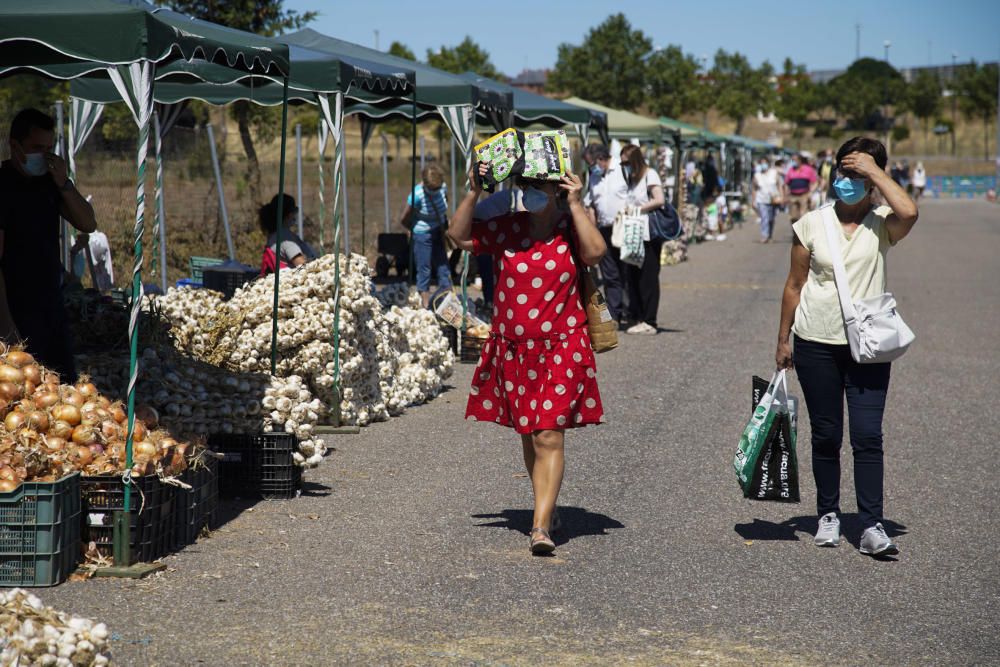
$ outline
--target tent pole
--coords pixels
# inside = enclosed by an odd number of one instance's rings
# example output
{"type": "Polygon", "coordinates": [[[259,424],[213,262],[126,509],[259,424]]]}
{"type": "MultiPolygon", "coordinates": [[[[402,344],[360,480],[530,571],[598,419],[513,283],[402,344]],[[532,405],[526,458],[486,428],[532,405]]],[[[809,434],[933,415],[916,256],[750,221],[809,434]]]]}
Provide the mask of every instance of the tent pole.
{"type": "MultiPolygon", "coordinates": [[[[66,271],[72,272],[71,259],[71,229],[67,221],[60,217],[61,239],[61,252],[63,265],[66,271]]],[[[56,132],[55,153],[60,156],[65,156],[66,152],[63,148],[64,124],[64,111],[62,99],[55,102],[56,125],[56,132]]]]}
{"type": "Polygon", "coordinates": [[[452,214],[456,210],[458,198],[456,192],[456,167],[455,154],[456,144],[453,132],[450,139],[450,162],[451,188],[450,197],[452,204],[452,214]]]}
{"type": "Polygon", "coordinates": [[[390,233],[390,214],[389,191],[388,162],[388,155],[389,145],[388,140],[385,134],[380,134],[382,142],[382,157],[384,208],[385,218],[385,234],[390,233]]]}
{"type": "Polygon", "coordinates": [[[209,122],[206,126],[208,135],[210,152],[216,182],[220,211],[223,223],[229,259],[235,261],[235,255],[224,194],[224,190],[214,137],[213,127],[209,122]]]}
{"type": "MultiPolygon", "coordinates": [[[[324,131],[325,125],[321,117],[318,132],[318,196],[319,202],[318,235],[321,252],[325,252],[324,236],[325,204],[324,161],[325,163],[325,146],[324,131]]],[[[303,205],[300,201],[299,206],[303,205]]]]}
{"type": "Polygon", "coordinates": [[[297,224],[298,234],[300,238],[304,238],[303,219],[303,202],[302,143],[301,124],[297,123],[295,127],[296,141],[297,188],[297,224]]]}
{"type": "MultiPolygon", "coordinates": [[[[274,274],[274,292],[272,318],[271,363],[271,375],[276,376],[277,354],[279,291],[279,285],[281,266],[281,238],[284,212],[283,207],[284,196],[279,196],[277,200],[276,225],[276,266],[274,274]]],[[[288,97],[288,79],[287,75],[283,77],[282,121],[280,143],[279,182],[278,190],[280,195],[284,193],[285,177],[285,163],[287,136],[288,97]]]]}
{"type": "Polygon", "coordinates": [[[367,257],[366,252],[366,151],[367,141],[365,129],[365,123],[361,115],[359,115],[359,124],[361,127],[361,138],[362,142],[361,149],[361,254],[367,257]]]}
{"type": "Polygon", "coordinates": [[[425,137],[421,136],[419,141],[420,145],[420,163],[421,171],[425,168],[426,164],[426,146],[425,137]]]}
{"type": "Polygon", "coordinates": [[[343,234],[341,247],[345,256],[349,258],[351,253],[350,246],[350,233],[349,216],[348,193],[347,170],[346,141],[346,133],[343,139],[345,146],[341,167],[342,199],[343,206],[342,213],[342,224],[343,234]]]}
{"type": "MultiPolygon", "coordinates": [[[[153,124],[155,157],[156,167],[156,185],[155,190],[156,220],[154,238],[158,246],[161,291],[166,295],[167,287],[166,247],[165,216],[163,190],[163,170],[161,136],[161,128],[158,113],[155,109],[152,116],[153,124]]],[[[157,258],[154,257],[153,267],[156,267],[157,258]]]]}
{"type": "MultiPolygon", "coordinates": [[[[416,139],[417,129],[416,98],[416,91],[415,87],[412,94],[411,113],[411,184],[409,196],[412,196],[415,190],[416,180],[416,139]]],[[[415,283],[412,231],[411,233],[409,257],[408,277],[411,284],[415,283]]]]}

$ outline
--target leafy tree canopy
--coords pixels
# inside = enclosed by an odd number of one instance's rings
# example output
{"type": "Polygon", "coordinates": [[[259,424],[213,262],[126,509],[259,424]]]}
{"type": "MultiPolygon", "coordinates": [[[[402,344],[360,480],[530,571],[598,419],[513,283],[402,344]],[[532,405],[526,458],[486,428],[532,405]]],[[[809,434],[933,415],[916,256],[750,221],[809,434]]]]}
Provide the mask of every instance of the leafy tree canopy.
{"type": "MultiPolygon", "coordinates": [[[[558,60],[548,80],[553,89],[595,101],[611,107],[633,110],[637,108],[645,101],[646,87],[646,66],[644,60],[652,49],[652,41],[640,30],[634,30],[624,14],[620,13],[611,16],[598,26],[590,30],[581,45],[561,44],[558,49],[558,60]]],[[[661,89],[668,85],[661,83],[661,89]]]]}
{"type": "Polygon", "coordinates": [[[730,53],[722,49],[716,52],[713,66],[709,74],[709,81],[715,108],[723,115],[737,122],[736,132],[741,134],[746,116],[761,112],[768,113],[773,110],[775,95],[771,83],[774,71],[769,62],[765,61],[760,68],[753,68],[744,55],[737,52],[730,53]]]}
{"type": "Polygon", "coordinates": [[[490,55],[467,35],[462,42],[454,47],[441,47],[436,51],[427,49],[427,63],[431,66],[451,73],[463,73],[469,71],[490,78],[498,78],[498,72],[490,60],[490,55]]]}
{"type": "Polygon", "coordinates": [[[653,53],[646,62],[646,78],[648,90],[648,105],[653,113],[678,119],[682,115],[705,110],[712,102],[705,93],[698,75],[699,65],[697,59],[689,54],[684,54],[679,46],[671,45],[653,53]]]}

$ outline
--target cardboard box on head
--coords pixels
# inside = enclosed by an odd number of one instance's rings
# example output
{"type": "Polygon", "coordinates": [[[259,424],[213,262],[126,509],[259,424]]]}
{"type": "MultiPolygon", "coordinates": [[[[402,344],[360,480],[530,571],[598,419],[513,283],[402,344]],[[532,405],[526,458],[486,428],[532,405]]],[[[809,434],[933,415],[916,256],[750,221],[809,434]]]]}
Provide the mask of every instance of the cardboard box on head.
{"type": "Polygon", "coordinates": [[[475,151],[478,162],[490,162],[490,170],[482,179],[483,188],[489,192],[493,191],[497,183],[513,176],[542,180],[558,180],[567,173],[570,163],[569,141],[564,130],[550,130],[523,133],[512,128],[508,128],[476,146],[475,151]]]}

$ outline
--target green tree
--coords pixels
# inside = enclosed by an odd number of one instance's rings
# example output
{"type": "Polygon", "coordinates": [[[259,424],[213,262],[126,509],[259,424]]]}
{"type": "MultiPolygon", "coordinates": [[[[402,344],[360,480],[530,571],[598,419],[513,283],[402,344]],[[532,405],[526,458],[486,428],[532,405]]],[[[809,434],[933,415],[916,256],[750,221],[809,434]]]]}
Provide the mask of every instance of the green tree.
{"type": "Polygon", "coordinates": [[[580,96],[616,108],[635,110],[645,101],[646,89],[646,67],[644,60],[652,49],[652,41],[640,30],[634,30],[624,14],[620,13],[611,16],[598,26],[590,30],[580,46],[564,43],[559,46],[557,62],[549,77],[549,83],[553,89],[580,96]]]}
{"type": "Polygon", "coordinates": [[[57,100],[63,100],[67,115],[69,111],[69,82],[51,80],[41,76],[26,72],[0,79],[0,131],[5,135],[15,114],[25,108],[32,107],[47,113],[51,113],[51,107],[57,100]]]}
{"type": "MultiPolygon", "coordinates": [[[[156,0],[158,4],[167,5],[180,12],[218,24],[267,36],[273,36],[287,30],[301,28],[318,16],[316,11],[299,12],[285,9],[282,0],[156,0]]],[[[240,139],[247,159],[246,177],[250,193],[249,204],[255,207],[260,201],[260,168],[254,141],[255,137],[265,141],[275,136],[275,126],[280,127],[280,109],[258,107],[247,101],[240,101],[231,105],[231,113],[238,123],[240,139]]]]}
{"type": "Polygon", "coordinates": [[[416,57],[413,51],[404,44],[398,41],[393,41],[388,49],[388,53],[391,55],[412,61],[416,61],[416,57]]]}
{"type": "Polygon", "coordinates": [[[958,104],[964,116],[970,119],[981,119],[983,123],[984,135],[984,160],[990,160],[989,142],[991,122],[996,118],[998,99],[998,75],[997,64],[978,65],[974,62],[959,71],[957,83],[955,87],[958,95],[958,104]]]}
{"type": "Polygon", "coordinates": [[[782,72],[777,78],[777,86],[774,112],[782,120],[792,123],[796,134],[800,125],[807,120],[810,114],[821,109],[822,103],[822,98],[818,89],[806,72],[804,65],[795,65],[790,58],[786,58],[783,64],[782,72]]]}
{"type": "Polygon", "coordinates": [[[845,73],[829,81],[829,92],[832,105],[839,115],[846,117],[851,125],[858,129],[888,131],[888,108],[906,100],[906,86],[901,74],[885,61],[868,58],[862,58],[852,64],[845,73]]]}
{"type": "Polygon", "coordinates": [[[702,111],[710,104],[710,99],[704,93],[704,88],[698,76],[699,65],[697,60],[693,55],[683,53],[681,46],[672,45],[656,51],[646,60],[646,82],[648,94],[647,100],[651,111],[656,114],[676,118],[686,114],[702,111]]]}
{"type": "Polygon", "coordinates": [[[940,110],[942,102],[942,90],[940,82],[936,76],[926,70],[921,70],[913,81],[908,87],[906,106],[921,122],[924,141],[924,150],[927,146],[929,126],[932,119],[936,117],[940,110]]]}
{"type": "Polygon", "coordinates": [[[444,71],[455,73],[473,72],[482,76],[497,79],[499,74],[490,60],[490,55],[467,35],[462,42],[454,47],[441,46],[438,51],[427,49],[427,63],[431,66],[444,71]]]}
{"type": "Polygon", "coordinates": [[[775,94],[771,82],[774,72],[773,68],[769,62],[765,61],[760,68],[753,68],[745,56],[737,52],[730,53],[720,48],[715,55],[713,67],[708,74],[708,82],[715,108],[723,115],[735,121],[737,134],[742,133],[746,117],[759,112],[770,113],[774,108],[775,94]]]}

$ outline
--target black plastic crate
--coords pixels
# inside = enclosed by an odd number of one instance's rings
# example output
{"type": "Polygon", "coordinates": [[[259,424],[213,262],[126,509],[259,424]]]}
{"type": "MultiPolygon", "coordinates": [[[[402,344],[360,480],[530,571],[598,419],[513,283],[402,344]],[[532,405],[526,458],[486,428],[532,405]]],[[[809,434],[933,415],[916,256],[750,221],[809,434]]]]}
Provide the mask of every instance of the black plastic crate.
{"type": "Polygon", "coordinates": [[[248,435],[216,434],[209,437],[208,448],[222,455],[219,467],[219,490],[222,497],[231,497],[281,499],[294,498],[301,487],[301,467],[296,465],[292,456],[299,443],[293,434],[283,433],[261,433],[248,435]]]}
{"type": "Polygon", "coordinates": [[[186,470],[181,476],[181,480],[192,487],[189,489],[178,488],[176,492],[175,516],[176,524],[174,538],[175,544],[178,549],[193,543],[204,528],[212,529],[217,526],[217,512],[219,488],[218,460],[210,456],[203,456],[198,464],[186,470]]]}
{"type": "Polygon", "coordinates": [[[0,587],[17,586],[51,586],[63,583],[78,563],[80,534],[80,474],[74,473],[54,482],[25,482],[11,492],[0,493],[0,587]]]}
{"type": "Polygon", "coordinates": [[[208,289],[222,292],[224,299],[230,299],[238,288],[258,277],[259,270],[228,262],[224,264],[203,270],[203,286],[208,289]]]}
{"type": "MultiPolygon", "coordinates": [[[[132,562],[152,562],[175,551],[175,532],[177,520],[175,514],[176,487],[164,484],[155,476],[132,478],[133,487],[131,496],[130,519],[130,549],[132,562]]],[[[99,553],[108,558],[113,558],[113,517],[115,511],[124,509],[124,484],[120,476],[92,476],[81,478],[81,489],[83,501],[83,517],[82,538],[84,543],[94,542],[99,553]]]]}
{"type": "Polygon", "coordinates": [[[457,328],[453,326],[445,324],[441,324],[440,327],[443,334],[447,340],[450,348],[454,354],[459,355],[459,337],[457,328]]]}

